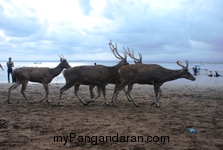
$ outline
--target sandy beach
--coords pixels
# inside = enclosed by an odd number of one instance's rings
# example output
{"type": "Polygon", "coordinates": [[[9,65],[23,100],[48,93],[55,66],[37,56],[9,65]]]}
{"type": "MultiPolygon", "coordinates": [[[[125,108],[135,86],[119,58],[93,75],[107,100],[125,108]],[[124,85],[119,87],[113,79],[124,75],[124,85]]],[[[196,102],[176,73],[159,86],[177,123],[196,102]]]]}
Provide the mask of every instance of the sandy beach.
{"type": "MultiPolygon", "coordinates": [[[[209,83],[197,84],[184,84],[184,82],[170,82],[164,84],[161,88],[163,92],[163,96],[160,100],[160,109],[150,105],[155,99],[154,91],[152,86],[144,85],[135,85],[132,94],[136,101],[141,107],[135,107],[132,102],[128,102],[123,92],[118,93],[117,106],[105,106],[103,100],[102,96],[95,101],[87,106],[83,106],[78,100],[73,93],[73,87],[65,92],[62,97],[62,108],[57,105],[59,94],[59,89],[65,84],[61,83],[51,83],[49,87],[49,105],[45,101],[38,103],[28,104],[20,93],[21,86],[12,92],[11,97],[12,104],[7,104],[7,94],[8,88],[13,84],[0,84],[0,145],[1,149],[98,149],[117,149],[136,150],[159,149],[206,149],[219,150],[223,148],[223,99],[222,84],[209,83]],[[185,129],[192,128],[196,130],[196,133],[190,133],[185,129]]],[[[29,84],[26,93],[29,100],[34,101],[39,101],[44,95],[44,91],[41,84],[29,84]]],[[[89,92],[87,86],[81,86],[80,91],[80,95],[85,101],[89,101],[89,92]]],[[[108,84],[106,97],[110,104],[114,86],[108,84]]]]}

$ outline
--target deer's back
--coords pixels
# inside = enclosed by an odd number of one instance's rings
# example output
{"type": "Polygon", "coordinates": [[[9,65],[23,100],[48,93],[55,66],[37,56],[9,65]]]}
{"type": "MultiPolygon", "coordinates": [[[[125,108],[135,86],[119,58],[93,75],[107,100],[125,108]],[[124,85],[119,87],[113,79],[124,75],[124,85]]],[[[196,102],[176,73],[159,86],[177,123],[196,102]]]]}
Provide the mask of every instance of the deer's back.
{"type": "Polygon", "coordinates": [[[66,81],[75,82],[75,83],[78,82],[84,84],[93,84],[91,83],[99,84],[103,82],[108,82],[109,71],[108,71],[107,67],[101,65],[98,65],[94,66],[83,66],[73,67],[68,69],[63,72],[65,73],[63,73],[66,80],[66,81]]]}
{"type": "Polygon", "coordinates": [[[49,78],[51,77],[50,70],[49,68],[43,67],[20,67],[22,68],[18,68],[13,71],[13,75],[15,76],[17,80],[21,81],[26,80],[36,82],[42,82],[45,78],[49,77],[49,78]]]}
{"type": "Polygon", "coordinates": [[[124,66],[119,70],[119,73],[121,77],[122,78],[130,81],[134,81],[135,83],[150,84],[155,83],[153,82],[158,82],[159,79],[160,81],[160,75],[161,77],[165,73],[167,69],[162,67],[162,66],[155,64],[136,64],[132,65],[124,66]]]}

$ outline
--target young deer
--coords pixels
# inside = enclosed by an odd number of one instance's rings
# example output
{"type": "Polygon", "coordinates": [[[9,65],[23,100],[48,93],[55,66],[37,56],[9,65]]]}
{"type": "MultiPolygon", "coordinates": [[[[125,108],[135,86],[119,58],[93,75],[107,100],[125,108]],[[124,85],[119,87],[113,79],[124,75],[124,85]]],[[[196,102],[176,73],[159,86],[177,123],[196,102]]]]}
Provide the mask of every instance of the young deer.
{"type": "Polygon", "coordinates": [[[66,80],[66,84],[60,89],[59,104],[60,106],[61,104],[61,97],[63,93],[63,92],[67,90],[73,86],[75,86],[75,88],[74,93],[82,104],[87,105],[87,103],[82,100],[78,94],[79,86],[82,85],[96,85],[98,89],[98,95],[89,101],[90,102],[91,102],[97,99],[100,95],[100,91],[102,91],[104,99],[105,104],[108,105],[108,104],[105,97],[105,86],[113,79],[118,77],[118,70],[124,65],[128,65],[128,63],[126,60],[127,56],[126,53],[124,57],[122,57],[117,51],[117,45],[116,43],[116,48],[110,41],[109,46],[110,48],[116,58],[121,60],[117,65],[110,67],[105,66],[101,65],[87,66],[83,66],[73,67],[64,71],[63,74],[66,80]]]}
{"type": "Polygon", "coordinates": [[[48,85],[52,80],[52,79],[60,74],[65,67],[66,69],[71,67],[68,63],[66,59],[60,57],[60,64],[55,68],[39,67],[24,67],[18,68],[13,71],[13,76],[15,77],[16,81],[16,83],[9,88],[8,91],[8,103],[12,103],[10,101],[10,97],[11,91],[18,87],[21,83],[22,85],[21,94],[22,94],[24,98],[29,102],[27,103],[31,103],[27,98],[24,92],[25,92],[27,85],[29,81],[34,82],[42,83],[44,87],[46,93],[44,98],[40,100],[42,101],[45,99],[46,99],[48,103],[48,94],[49,92],[48,85]]]}
{"type": "Polygon", "coordinates": [[[132,65],[124,66],[119,70],[120,80],[121,78],[121,83],[117,88],[114,93],[112,99],[113,104],[116,105],[116,101],[118,93],[127,85],[129,85],[127,93],[129,97],[136,107],[138,105],[134,100],[131,95],[132,87],[134,83],[143,84],[149,84],[154,86],[154,89],[156,98],[154,103],[151,104],[156,104],[157,107],[159,107],[159,103],[158,102],[161,96],[162,96],[162,92],[160,87],[163,83],[181,78],[183,78],[194,81],[195,79],[193,75],[188,71],[188,61],[186,61],[186,66],[182,65],[179,60],[176,63],[183,68],[180,70],[172,70],[164,68],[162,66],[155,64],[136,64],[132,65]]]}

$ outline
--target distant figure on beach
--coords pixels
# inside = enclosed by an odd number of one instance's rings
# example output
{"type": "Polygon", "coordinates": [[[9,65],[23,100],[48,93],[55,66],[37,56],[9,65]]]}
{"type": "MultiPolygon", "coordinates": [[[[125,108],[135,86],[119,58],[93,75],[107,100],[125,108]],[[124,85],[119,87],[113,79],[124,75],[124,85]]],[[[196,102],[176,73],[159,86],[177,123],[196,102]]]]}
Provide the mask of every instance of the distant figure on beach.
{"type": "Polygon", "coordinates": [[[10,73],[11,75],[13,84],[15,82],[13,76],[12,75],[12,71],[13,71],[12,67],[14,67],[14,62],[13,64],[12,59],[13,58],[9,57],[9,61],[7,63],[7,67],[8,67],[7,71],[8,75],[8,83],[10,83],[10,73]]]}
{"type": "Polygon", "coordinates": [[[192,68],[194,72],[194,75],[197,75],[197,71],[198,73],[197,68],[198,67],[194,67],[192,68]]]}
{"type": "Polygon", "coordinates": [[[0,63],[0,67],[4,72],[4,70],[1,64],[0,63]]]}
{"type": "Polygon", "coordinates": [[[212,71],[209,72],[211,73],[207,76],[212,77],[213,76],[212,71]]]}
{"type": "Polygon", "coordinates": [[[219,75],[217,71],[215,71],[215,75],[213,76],[218,77],[222,75],[219,75]]]}

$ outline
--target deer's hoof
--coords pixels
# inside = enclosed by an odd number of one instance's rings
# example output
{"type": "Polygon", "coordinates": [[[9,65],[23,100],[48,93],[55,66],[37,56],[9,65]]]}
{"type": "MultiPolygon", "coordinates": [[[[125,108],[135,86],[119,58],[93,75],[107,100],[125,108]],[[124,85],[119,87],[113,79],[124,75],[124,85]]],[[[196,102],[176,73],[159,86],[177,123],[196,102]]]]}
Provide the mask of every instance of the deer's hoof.
{"type": "Polygon", "coordinates": [[[158,106],[155,107],[160,108],[159,104],[158,106]]]}
{"type": "Polygon", "coordinates": [[[106,106],[110,106],[110,104],[106,102],[105,104],[106,106]]]}
{"type": "Polygon", "coordinates": [[[27,104],[32,104],[32,102],[30,101],[26,101],[29,103],[27,104]]]}
{"type": "Polygon", "coordinates": [[[87,103],[81,103],[85,106],[87,106],[89,104],[87,103]]]}
{"type": "Polygon", "coordinates": [[[82,103],[85,105],[89,104],[90,103],[95,101],[91,100],[86,103],[82,103]]]}
{"type": "Polygon", "coordinates": [[[9,103],[7,104],[12,104],[12,102],[10,101],[6,101],[9,103]]]}
{"type": "Polygon", "coordinates": [[[60,103],[59,101],[58,104],[61,108],[62,104],[61,101],[60,103]]]}
{"type": "Polygon", "coordinates": [[[151,106],[155,105],[155,102],[154,102],[150,104],[151,106]]]}
{"type": "Polygon", "coordinates": [[[116,107],[117,106],[116,103],[112,103],[114,104],[112,106],[116,107]]]}
{"type": "Polygon", "coordinates": [[[133,104],[137,107],[141,107],[137,104],[133,104]]]}

